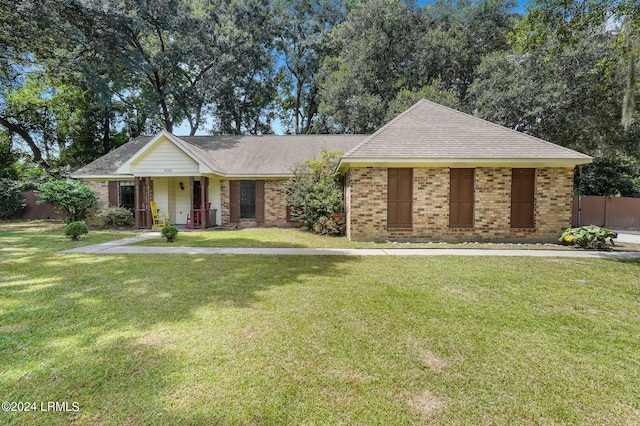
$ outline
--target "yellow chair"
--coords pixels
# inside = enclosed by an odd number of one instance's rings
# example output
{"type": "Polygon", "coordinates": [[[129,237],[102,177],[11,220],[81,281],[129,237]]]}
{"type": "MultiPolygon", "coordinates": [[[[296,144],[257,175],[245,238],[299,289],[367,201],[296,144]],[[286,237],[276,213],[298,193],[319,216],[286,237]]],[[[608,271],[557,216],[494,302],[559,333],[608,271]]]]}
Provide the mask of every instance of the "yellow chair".
{"type": "Polygon", "coordinates": [[[158,212],[157,205],[155,201],[150,201],[150,205],[152,216],[152,229],[160,229],[169,224],[170,219],[168,214],[159,214],[158,212]]]}

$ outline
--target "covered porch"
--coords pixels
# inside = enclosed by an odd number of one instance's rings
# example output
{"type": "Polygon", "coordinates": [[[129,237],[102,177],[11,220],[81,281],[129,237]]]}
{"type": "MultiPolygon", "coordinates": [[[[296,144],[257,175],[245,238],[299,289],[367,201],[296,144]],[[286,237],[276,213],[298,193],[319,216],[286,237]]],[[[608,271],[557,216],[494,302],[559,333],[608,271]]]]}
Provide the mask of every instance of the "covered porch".
{"type": "Polygon", "coordinates": [[[140,229],[152,229],[155,223],[158,228],[158,220],[154,221],[154,216],[161,216],[168,217],[167,221],[160,221],[161,224],[183,225],[188,229],[206,229],[216,226],[218,222],[219,182],[206,176],[135,176],[134,181],[134,214],[135,226],[140,229]],[[155,202],[156,210],[154,211],[152,202],[155,202]]]}

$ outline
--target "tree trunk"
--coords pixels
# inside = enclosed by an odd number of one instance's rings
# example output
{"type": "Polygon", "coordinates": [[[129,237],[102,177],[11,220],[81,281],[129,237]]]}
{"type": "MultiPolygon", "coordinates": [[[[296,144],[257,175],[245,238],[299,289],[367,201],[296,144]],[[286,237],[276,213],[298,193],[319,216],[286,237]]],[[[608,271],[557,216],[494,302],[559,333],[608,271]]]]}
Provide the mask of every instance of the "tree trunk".
{"type": "Polygon", "coordinates": [[[10,132],[18,134],[27,144],[31,150],[33,154],[33,161],[44,169],[48,171],[50,169],[50,165],[45,161],[42,155],[42,152],[26,129],[19,125],[12,123],[5,118],[0,116],[0,125],[6,127],[10,132]]]}
{"type": "Polygon", "coordinates": [[[103,155],[109,153],[111,146],[110,123],[110,111],[108,107],[105,107],[103,113],[104,113],[103,122],[103,155]]]}
{"type": "Polygon", "coordinates": [[[627,66],[625,80],[625,86],[622,107],[622,112],[621,123],[626,131],[628,130],[634,121],[635,105],[635,96],[637,88],[637,74],[636,70],[637,52],[629,22],[628,19],[624,26],[623,35],[626,39],[625,42],[625,55],[627,62],[627,66]]]}

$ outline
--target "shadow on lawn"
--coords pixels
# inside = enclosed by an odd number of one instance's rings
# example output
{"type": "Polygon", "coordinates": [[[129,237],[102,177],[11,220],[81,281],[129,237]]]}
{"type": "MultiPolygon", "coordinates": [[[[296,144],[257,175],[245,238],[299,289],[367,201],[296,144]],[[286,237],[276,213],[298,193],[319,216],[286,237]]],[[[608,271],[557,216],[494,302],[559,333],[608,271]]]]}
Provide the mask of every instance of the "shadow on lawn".
{"type": "MultiPolygon", "coordinates": [[[[182,245],[192,247],[213,247],[226,248],[231,247],[254,248],[309,248],[309,245],[290,242],[288,241],[266,241],[250,238],[228,238],[220,239],[188,240],[180,241],[178,236],[176,242],[178,246],[182,245]]],[[[164,245],[165,244],[158,244],[157,240],[147,240],[135,245],[164,245]],[[147,243],[147,241],[151,241],[151,244],[147,243]]]]}
{"type": "Polygon", "coordinates": [[[174,352],[183,337],[187,342],[198,331],[182,330],[186,335],[180,335],[180,322],[195,320],[199,327],[218,327],[214,319],[199,319],[202,307],[208,314],[236,310],[251,309],[261,298],[261,293],[273,288],[302,282],[308,274],[328,280],[340,274],[340,265],[357,260],[351,257],[335,257],[195,256],[166,255],[162,256],[106,256],[45,254],[31,257],[28,262],[17,262],[13,259],[0,260],[0,268],[7,271],[0,279],[0,372],[0,394],[9,401],[77,401],[82,409],[79,413],[3,413],[3,421],[42,421],[45,415],[49,424],[61,424],[75,420],[102,423],[155,423],[171,410],[166,397],[182,384],[179,377],[189,365],[174,352]],[[174,332],[162,338],[156,331],[165,325],[174,332]]]}

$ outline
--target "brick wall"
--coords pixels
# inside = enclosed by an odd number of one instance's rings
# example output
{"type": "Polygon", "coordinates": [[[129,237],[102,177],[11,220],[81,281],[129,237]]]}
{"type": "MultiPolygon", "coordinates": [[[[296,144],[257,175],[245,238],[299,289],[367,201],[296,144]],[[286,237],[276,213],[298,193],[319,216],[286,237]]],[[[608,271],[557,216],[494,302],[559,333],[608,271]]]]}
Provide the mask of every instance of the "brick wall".
{"type": "Polygon", "coordinates": [[[109,201],[109,192],[108,181],[99,181],[89,180],[85,182],[88,187],[94,191],[98,200],[98,205],[97,203],[96,209],[106,207],[108,207],[109,201]]]}
{"type": "Polygon", "coordinates": [[[90,189],[91,188],[95,193],[99,203],[93,207],[86,210],[85,222],[89,225],[97,225],[101,223],[94,216],[97,210],[109,206],[109,194],[108,181],[103,181],[87,180],[89,181],[84,181],[90,189]]]}
{"type": "Polygon", "coordinates": [[[230,223],[230,206],[229,183],[228,179],[221,182],[221,200],[222,210],[221,212],[222,226],[237,226],[242,228],[247,227],[270,226],[277,227],[300,226],[294,223],[287,222],[286,217],[285,191],[283,187],[284,180],[265,180],[265,221],[260,223],[252,219],[241,219],[239,223],[230,223]]]}
{"type": "Polygon", "coordinates": [[[442,239],[446,240],[533,239],[539,240],[556,238],[571,221],[571,199],[573,184],[573,170],[565,168],[537,168],[536,184],[535,229],[510,229],[511,168],[475,168],[475,181],[474,228],[449,229],[449,168],[415,168],[413,174],[413,227],[409,229],[386,229],[387,206],[386,201],[387,168],[353,168],[348,172],[346,194],[348,236],[353,239],[442,239]]]}

